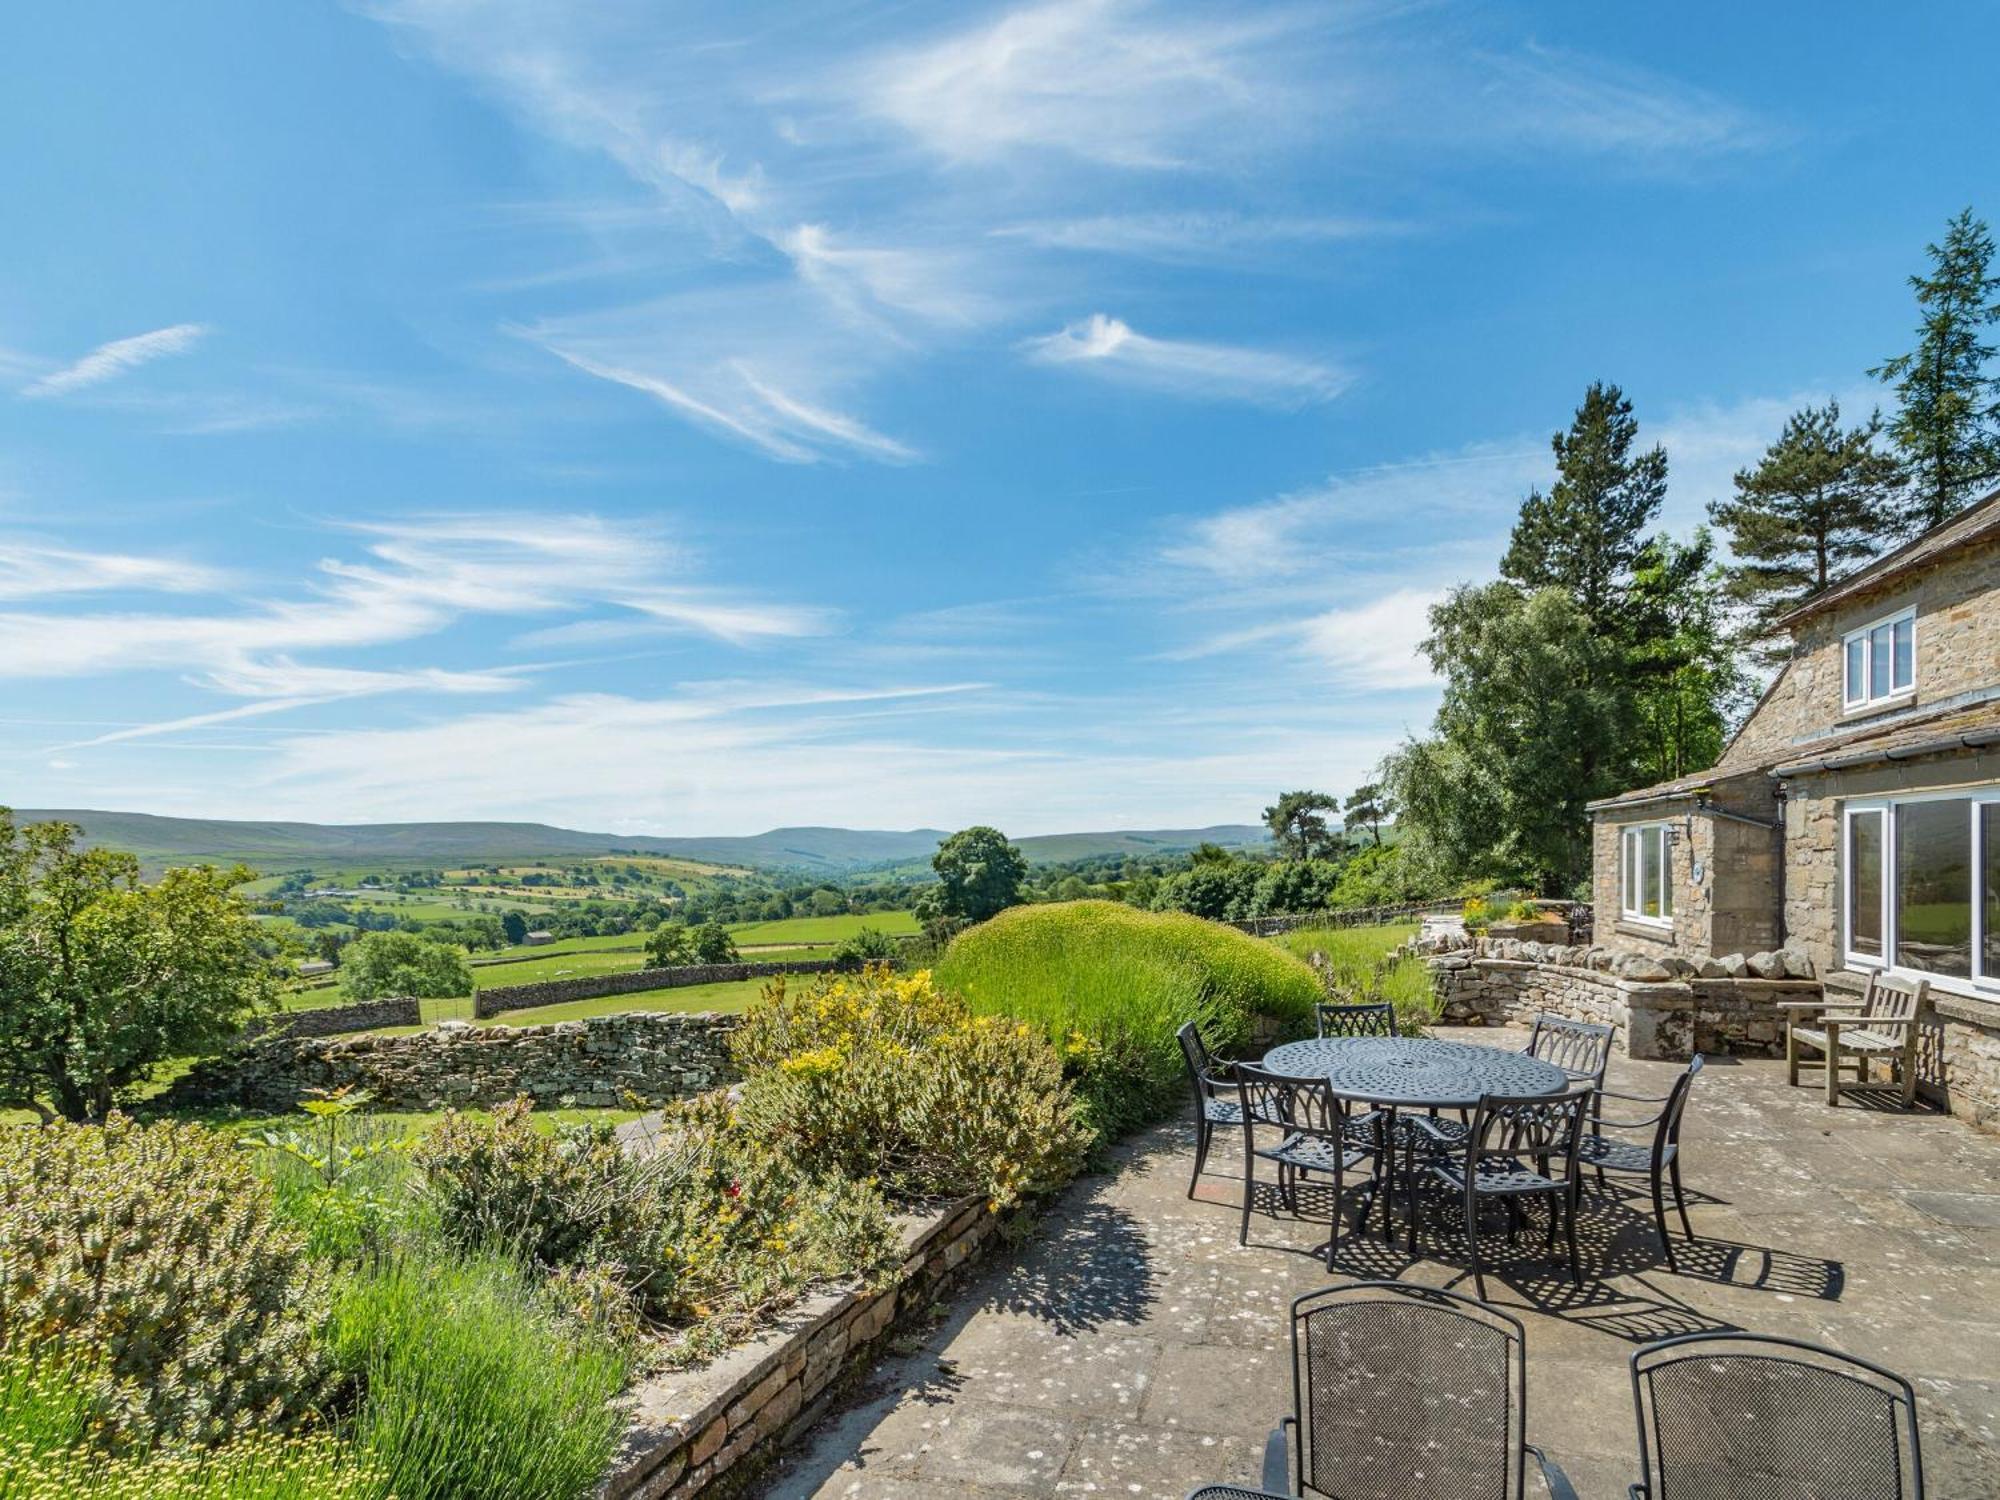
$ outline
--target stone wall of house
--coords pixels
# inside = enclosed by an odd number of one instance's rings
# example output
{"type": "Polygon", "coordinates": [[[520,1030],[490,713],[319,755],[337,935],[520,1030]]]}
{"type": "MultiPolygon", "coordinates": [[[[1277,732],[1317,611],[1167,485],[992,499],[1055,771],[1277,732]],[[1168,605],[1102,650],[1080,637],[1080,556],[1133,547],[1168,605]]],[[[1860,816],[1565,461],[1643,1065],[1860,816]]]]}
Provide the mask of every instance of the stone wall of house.
{"type": "Polygon", "coordinates": [[[1993,609],[1993,592],[2000,589],[2000,540],[1989,540],[1907,575],[1887,580],[1884,586],[1801,624],[1792,660],[1724,756],[1724,769],[1784,759],[1801,738],[1850,722],[1865,723],[1871,714],[1845,715],[1843,638],[1846,633],[1912,605],[1916,606],[1916,690],[1913,700],[1899,700],[1895,708],[1937,703],[1959,694],[1993,687],[2000,654],[2000,611],[1993,609]]]}
{"type": "Polygon", "coordinates": [[[420,1001],[412,997],[390,997],[368,1001],[356,1001],[282,1012],[272,1016],[255,1018],[244,1027],[241,1038],[246,1041],[280,1030],[294,1036],[321,1036],[372,1030],[384,1027],[422,1024],[420,1001]]]}
{"type": "Polygon", "coordinates": [[[717,1086],[733,1078],[726,1041],[738,1018],[714,1013],[639,1012],[548,1025],[475,1027],[451,1022],[429,1031],[394,1036],[316,1037],[274,1034],[195,1066],[166,1095],[168,1107],[232,1105],[272,1114],[295,1108],[309,1090],[349,1087],[368,1091],[376,1108],[395,1111],[490,1107],[525,1093],[539,1106],[617,1107],[631,1101],[654,1106],[717,1086]]]}
{"type": "Polygon", "coordinates": [[[959,1276],[993,1240],[998,1221],[981,1199],[967,1199],[906,1222],[901,1271],[888,1286],[843,1285],[818,1294],[780,1319],[774,1329],[697,1370],[662,1374],[641,1383],[628,1398],[632,1420],[619,1455],[598,1492],[606,1500],[687,1500],[709,1493],[737,1493],[789,1443],[813,1426],[898,1334],[928,1312],[949,1279],[959,1276]]]}
{"type": "Polygon", "coordinates": [[[1699,961],[1671,954],[1653,956],[1605,948],[1449,937],[1411,945],[1428,963],[1442,1018],[1447,1024],[1493,1025],[1528,1021],[1542,1012],[1619,1026],[1629,1056],[1684,1061],[1696,1052],[1778,1056],[1783,1050],[1783,1001],[1817,997],[1821,989],[1804,954],[1768,951],[1699,961]]]}
{"type": "Polygon", "coordinates": [[[1700,800],[1692,794],[1628,807],[1601,808],[1593,822],[1593,899],[1596,911],[1594,941],[1616,950],[1654,955],[1675,954],[1696,959],[1722,954],[1775,949],[1780,945],[1778,888],[1781,860],[1777,802],[1770,778],[1762,772],[1717,780],[1700,800]],[[1621,920],[1620,841],[1623,829],[1635,823],[1666,822],[1675,832],[1668,853],[1675,908],[1671,929],[1621,920]],[[1697,863],[1703,878],[1692,878],[1697,863]]]}
{"type": "Polygon", "coordinates": [[[770,963],[744,962],[646,969],[477,990],[474,997],[474,1016],[484,1018],[512,1011],[571,1001],[647,991],[702,985],[786,974],[813,974],[855,967],[827,959],[770,963]]]}

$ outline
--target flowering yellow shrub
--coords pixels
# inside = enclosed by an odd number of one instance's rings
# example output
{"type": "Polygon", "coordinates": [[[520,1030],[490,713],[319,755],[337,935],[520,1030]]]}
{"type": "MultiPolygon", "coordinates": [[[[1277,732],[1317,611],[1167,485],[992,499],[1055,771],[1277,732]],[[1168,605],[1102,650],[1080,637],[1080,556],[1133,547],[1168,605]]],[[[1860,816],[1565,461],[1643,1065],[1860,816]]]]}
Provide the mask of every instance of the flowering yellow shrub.
{"type": "MultiPolygon", "coordinates": [[[[826,976],[800,994],[774,983],[731,1039],[734,1054],[745,1075],[738,1108],[748,1132],[816,1171],[878,1180],[890,1193],[907,1198],[983,1193],[997,1209],[1062,1184],[1079,1168],[1091,1135],[1065,1078],[1063,1058],[1039,1029],[1003,1016],[972,1016],[958,998],[936,989],[927,970],[902,977],[875,967],[858,975],[826,976]]],[[[1064,1045],[1087,1050],[1088,1040],[1074,1035],[1064,1045]]]]}

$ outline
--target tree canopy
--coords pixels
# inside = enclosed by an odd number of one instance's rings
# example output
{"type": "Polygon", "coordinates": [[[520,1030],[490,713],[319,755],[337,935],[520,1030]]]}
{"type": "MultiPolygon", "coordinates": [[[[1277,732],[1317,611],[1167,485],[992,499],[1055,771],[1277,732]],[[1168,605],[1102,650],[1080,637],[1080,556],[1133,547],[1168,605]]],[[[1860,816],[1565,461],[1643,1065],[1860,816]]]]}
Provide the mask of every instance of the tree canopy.
{"type": "Polygon", "coordinates": [[[1885,361],[1869,372],[1895,388],[1899,407],[1888,431],[1911,470],[1913,482],[1907,519],[1911,529],[1923,529],[1945,520],[2000,478],[2000,373],[1987,369],[1997,350],[1983,332],[2000,320],[2000,277],[1992,269],[1995,244],[1988,226],[1967,207],[1948,223],[1943,241],[1927,246],[1931,269],[1908,279],[1920,309],[1917,347],[1885,361]]]}
{"type": "Polygon", "coordinates": [[[366,933],[345,949],[341,970],[342,986],[353,1000],[365,1000],[393,996],[412,996],[420,998],[447,998],[471,993],[474,980],[463,947],[434,941],[413,932],[366,933]]]}
{"type": "Polygon", "coordinates": [[[1263,820],[1275,843],[1286,858],[1299,861],[1326,857],[1342,842],[1329,826],[1326,813],[1339,811],[1338,798],[1317,791],[1301,790],[1282,793],[1274,804],[1263,809],[1263,820]]]}
{"type": "Polygon", "coordinates": [[[1758,464],[1735,474],[1733,498],[1709,502],[1709,517],[1726,532],[1734,559],[1723,571],[1726,599],[1746,612],[1744,634],[1767,666],[1789,654],[1789,644],[1776,622],[1858,563],[1874,555],[1898,524],[1896,509],[1904,476],[1899,462],[1876,446],[1883,427],[1879,412],[1855,427],[1844,427],[1837,401],[1795,412],[1758,464]]]}
{"type": "Polygon", "coordinates": [[[1347,797],[1342,805],[1344,828],[1350,834],[1363,827],[1368,830],[1376,847],[1381,845],[1380,824],[1394,815],[1392,805],[1380,782],[1371,782],[1358,787],[1347,797]]]}
{"type": "Polygon", "coordinates": [[[928,924],[982,921],[1020,901],[1022,884],[1027,874],[1027,862],[1021,851],[996,829],[981,824],[961,830],[942,841],[931,862],[939,883],[925,890],[917,900],[917,916],[928,924]]]}
{"type": "Polygon", "coordinates": [[[161,1062],[216,1050],[275,995],[275,977],[259,956],[257,927],[246,903],[230,891],[251,872],[203,867],[168,870],[154,885],[142,882],[137,858],[124,852],[78,849],[79,828],[59,821],[17,828],[9,811],[0,807],[0,1103],[76,1120],[100,1120],[161,1062]]]}

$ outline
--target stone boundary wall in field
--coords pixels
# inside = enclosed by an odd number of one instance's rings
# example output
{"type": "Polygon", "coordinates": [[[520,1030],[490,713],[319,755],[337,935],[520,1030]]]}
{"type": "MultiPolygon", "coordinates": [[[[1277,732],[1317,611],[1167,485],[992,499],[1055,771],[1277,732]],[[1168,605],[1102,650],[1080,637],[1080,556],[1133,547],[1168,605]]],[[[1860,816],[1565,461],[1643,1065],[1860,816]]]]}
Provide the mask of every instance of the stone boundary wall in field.
{"type": "Polygon", "coordinates": [[[858,967],[828,959],[765,963],[747,962],[645,969],[477,990],[474,997],[474,1017],[483,1018],[511,1011],[571,1001],[638,992],[799,973],[811,974],[858,967]]]}
{"type": "Polygon", "coordinates": [[[730,1082],[734,1076],[725,1044],[739,1018],[715,1013],[637,1012],[538,1026],[472,1027],[461,1022],[399,1036],[311,1037],[275,1034],[195,1066],[164,1095],[166,1107],[234,1105],[258,1112],[284,1112],[296,1107],[309,1090],[349,1087],[368,1091],[375,1109],[418,1112],[453,1107],[491,1107],[525,1094],[538,1106],[617,1107],[631,1101],[656,1106],[730,1082]]]}
{"type": "Polygon", "coordinates": [[[255,1018],[244,1026],[241,1036],[245,1041],[280,1031],[295,1037],[320,1036],[371,1030],[390,1026],[422,1024],[420,1002],[414,997],[390,997],[368,1001],[359,1001],[288,1011],[272,1016],[255,1018]]]}
{"type": "Polygon", "coordinates": [[[1461,1025],[1525,1023],[1541,1012],[1619,1026],[1630,1057],[1686,1061],[1696,1052],[1753,1055],[1783,1055],[1785,1002],[1817,998],[1822,991],[1808,958],[1792,950],[1699,961],[1613,952],[1602,948],[1451,936],[1407,945],[1428,963],[1443,1022],[1461,1025]]]}
{"type": "Polygon", "coordinates": [[[1428,914],[1458,912],[1463,903],[1453,900],[1438,901],[1301,913],[1290,913],[1246,919],[1225,923],[1254,937],[1273,937],[1305,927],[1342,927],[1375,925],[1428,914]]]}
{"type": "Polygon", "coordinates": [[[689,1500],[704,1493],[736,1492],[787,1445],[808,1431],[876,1358],[899,1329],[909,1326],[932,1305],[944,1283],[967,1267],[993,1240],[998,1222],[983,1200],[974,1197],[915,1218],[906,1223],[904,1261],[886,1287],[850,1282],[817,1293],[781,1317],[776,1327],[697,1370],[662,1374],[641,1383],[627,1398],[632,1418],[620,1453],[598,1492],[602,1500],[689,1500]]]}

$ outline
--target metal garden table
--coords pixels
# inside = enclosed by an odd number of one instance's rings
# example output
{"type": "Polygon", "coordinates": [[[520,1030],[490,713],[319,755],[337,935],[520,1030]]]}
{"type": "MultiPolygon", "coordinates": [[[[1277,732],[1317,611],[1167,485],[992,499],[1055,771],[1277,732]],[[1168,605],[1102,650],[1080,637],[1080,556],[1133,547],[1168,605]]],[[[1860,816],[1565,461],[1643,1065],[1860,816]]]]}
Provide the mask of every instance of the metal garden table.
{"type": "MultiPolygon", "coordinates": [[[[1337,1096],[1387,1111],[1387,1139],[1392,1158],[1396,1149],[1397,1111],[1473,1110],[1484,1095],[1559,1095],[1572,1086],[1572,1079],[1558,1066],[1523,1053],[1494,1047],[1430,1038],[1374,1037],[1315,1038],[1282,1045],[1265,1054],[1261,1068],[1300,1081],[1325,1081],[1337,1096]]],[[[1415,1242],[1416,1185],[1413,1179],[1405,1182],[1413,1247],[1415,1242]]],[[[1389,1231],[1389,1192],[1383,1193],[1384,1233],[1389,1231]]],[[[1413,1175],[1415,1166],[1412,1150],[1407,1171],[1413,1175]]]]}

